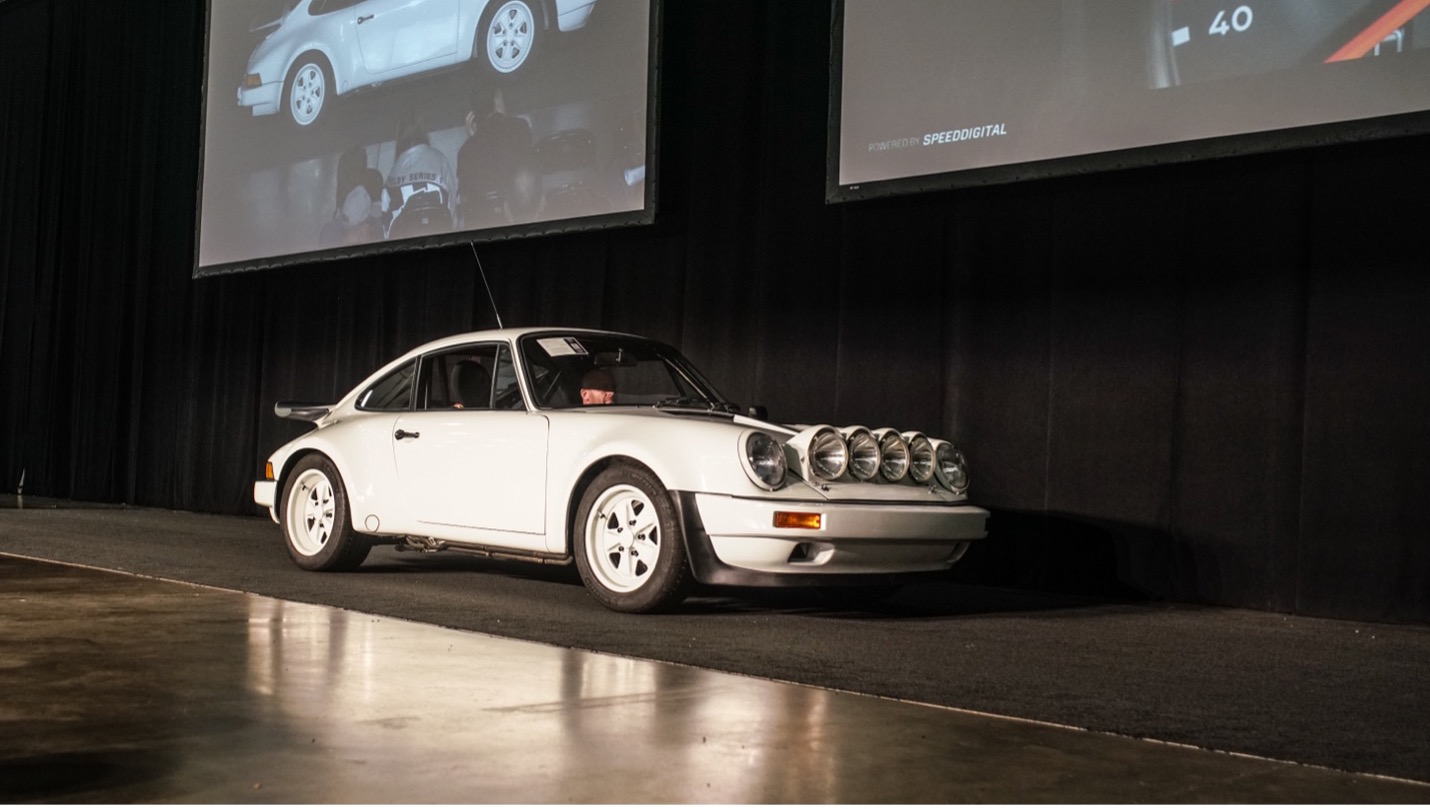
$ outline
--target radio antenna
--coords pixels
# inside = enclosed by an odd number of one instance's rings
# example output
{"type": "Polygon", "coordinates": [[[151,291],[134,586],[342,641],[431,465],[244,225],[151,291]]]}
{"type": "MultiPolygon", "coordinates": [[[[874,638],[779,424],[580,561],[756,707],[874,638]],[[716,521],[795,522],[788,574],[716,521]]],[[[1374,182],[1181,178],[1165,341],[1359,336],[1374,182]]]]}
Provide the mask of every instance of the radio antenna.
{"type": "Polygon", "coordinates": [[[499,329],[504,327],[498,310],[483,268],[476,250],[474,242],[468,242],[473,254],[481,277],[494,313],[499,329]]]}

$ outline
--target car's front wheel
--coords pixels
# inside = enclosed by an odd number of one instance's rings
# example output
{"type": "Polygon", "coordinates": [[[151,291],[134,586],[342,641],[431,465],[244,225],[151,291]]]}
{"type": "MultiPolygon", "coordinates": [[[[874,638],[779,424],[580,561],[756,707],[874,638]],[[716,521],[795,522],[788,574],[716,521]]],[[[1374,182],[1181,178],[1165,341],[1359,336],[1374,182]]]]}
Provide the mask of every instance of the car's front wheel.
{"type": "Polygon", "coordinates": [[[345,490],[341,477],[331,461],[322,455],[311,455],[302,459],[286,478],[283,494],[283,528],[289,554],[300,568],[317,571],[345,571],[358,568],[371,550],[371,542],[357,534],[352,528],[345,490]]]}
{"type": "Polygon", "coordinates": [[[533,0],[507,0],[491,3],[483,18],[483,23],[477,34],[476,55],[488,72],[500,78],[509,77],[519,72],[529,61],[539,42],[541,29],[540,10],[533,0]]]}
{"type": "Polygon", "coordinates": [[[330,103],[329,95],[333,84],[332,73],[326,61],[319,55],[310,53],[300,57],[289,73],[284,88],[285,109],[291,123],[302,130],[318,124],[330,103]]]}
{"type": "Polygon", "coordinates": [[[655,475],[642,468],[617,463],[600,473],[583,494],[575,519],[574,555],[582,580],[593,597],[606,607],[621,612],[642,613],[668,610],[683,601],[693,584],[681,529],[669,496],[655,475]]]}

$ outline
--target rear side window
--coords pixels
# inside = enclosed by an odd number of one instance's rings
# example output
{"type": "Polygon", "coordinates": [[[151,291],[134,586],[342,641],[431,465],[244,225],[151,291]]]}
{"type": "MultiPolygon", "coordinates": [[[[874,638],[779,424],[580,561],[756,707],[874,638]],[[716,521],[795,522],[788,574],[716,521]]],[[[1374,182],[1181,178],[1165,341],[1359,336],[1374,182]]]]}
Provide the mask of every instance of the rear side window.
{"type": "Polygon", "coordinates": [[[385,376],[360,395],[357,401],[357,409],[380,411],[405,411],[410,409],[412,403],[413,383],[417,366],[414,362],[403,366],[385,376]]]}
{"type": "Polygon", "coordinates": [[[309,6],[309,14],[312,16],[318,16],[348,8],[357,4],[360,0],[316,0],[309,6]]]}

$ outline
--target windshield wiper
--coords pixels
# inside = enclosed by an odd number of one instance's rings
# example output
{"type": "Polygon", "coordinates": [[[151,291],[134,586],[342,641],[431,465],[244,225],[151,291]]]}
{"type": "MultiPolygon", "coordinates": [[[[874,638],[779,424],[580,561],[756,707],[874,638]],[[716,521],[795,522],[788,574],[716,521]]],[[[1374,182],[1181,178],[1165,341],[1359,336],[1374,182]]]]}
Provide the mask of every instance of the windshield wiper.
{"type": "Polygon", "coordinates": [[[694,408],[710,412],[740,413],[739,407],[732,402],[723,402],[699,396],[671,396],[660,400],[655,404],[655,408],[694,408]]]}

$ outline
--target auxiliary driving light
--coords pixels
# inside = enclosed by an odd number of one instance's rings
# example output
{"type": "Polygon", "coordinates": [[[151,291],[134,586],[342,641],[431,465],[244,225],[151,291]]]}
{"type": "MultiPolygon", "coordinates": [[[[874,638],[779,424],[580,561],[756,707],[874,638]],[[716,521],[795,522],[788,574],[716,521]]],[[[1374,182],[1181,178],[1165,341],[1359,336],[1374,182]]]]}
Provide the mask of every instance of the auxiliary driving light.
{"type": "Polygon", "coordinates": [[[843,436],[847,445],[849,454],[849,471],[852,476],[861,481],[867,481],[879,474],[883,461],[879,442],[867,428],[860,426],[845,429],[843,436]]]}
{"type": "Polygon", "coordinates": [[[843,475],[848,466],[849,453],[848,447],[838,430],[828,425],[815,425],[805,428],[787,441],[788,445],[795,449],[801,465],[801,473],[807,482],[828,482],[836,480],[843,475]]]}
{"type": "Polygon", "coordinates": [[[967,489],[969,482],[967,465],[962,453],[948,441],[940,440],[934,440],[936,477],[941,485],[954,492],[962,492],[967,489]]]}
{"type": "Polygon", "coordinates": [[[880,471],[885,480],[892,482],[899,482],[907,477],[909,466],[909,448],[907,443],[895,428],[881,428],[873,432],[873,436],[879,441],[882,459],[880,471]]]}
{"type": "Polygon", "coordinates": [[[931,440],[924,434],[916,431],[904,433],[903,437],[908,443],[910,464],[909,473],[911,478],[917,483],[926,484],[933,480],[935,475],[935,452],[931,440]]]}

